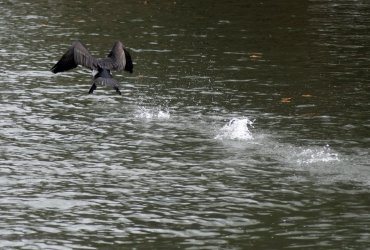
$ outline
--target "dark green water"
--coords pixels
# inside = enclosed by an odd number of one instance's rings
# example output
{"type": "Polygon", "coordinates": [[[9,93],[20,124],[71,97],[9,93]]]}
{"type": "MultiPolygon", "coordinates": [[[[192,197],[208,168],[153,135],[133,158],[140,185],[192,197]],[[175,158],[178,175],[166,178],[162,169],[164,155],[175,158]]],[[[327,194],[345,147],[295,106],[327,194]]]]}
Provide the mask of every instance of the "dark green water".
{"type": "Polygon", "coordinates": [[[260,1],[30,1],[0,1],[0,249],[368,249],[370,244],[370,104],[370,3],[364,0],[260,1]],[[83,41],[93,54],[101,57],[107,54],[115,40],[121,40],[129,48],[135,64],[134,74],[118,73],[114,77],[121,82],[122,96],[107,88],[101,87],[92,95],[87,95],[91,74],[82,67],[67,73],[55,75],[48,71],[75,39],[83,41]]]}

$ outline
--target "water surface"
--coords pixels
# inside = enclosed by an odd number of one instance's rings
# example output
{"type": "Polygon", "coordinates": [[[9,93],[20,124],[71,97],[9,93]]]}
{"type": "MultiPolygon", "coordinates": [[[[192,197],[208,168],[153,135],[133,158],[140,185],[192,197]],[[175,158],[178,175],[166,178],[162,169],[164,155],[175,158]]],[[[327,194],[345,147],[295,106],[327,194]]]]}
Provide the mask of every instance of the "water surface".
{"type": "Polygon", "coordinates": [[[207,1],[124,1],[76,1],[0,1],[0,228],[0,249],[320,249],[367,249],[370,243],[370,173],[369,162],[370,94],[369,90],[370,40],[370,4],[366,1],[285,1],[281,3],[266,1],[231,1],[225,2],[207,1]],[[82,68],[63,74],[54,75],[48,71],[75,39],[83,41],[95,56],[105,56],[115,40],[122,40],[131,52],[135,64],[134,74],[116,73],[115,77],[121,82],[122,96],[107,88],[100,87],[91,95],[87,95],[91,74],[82,68]]]}

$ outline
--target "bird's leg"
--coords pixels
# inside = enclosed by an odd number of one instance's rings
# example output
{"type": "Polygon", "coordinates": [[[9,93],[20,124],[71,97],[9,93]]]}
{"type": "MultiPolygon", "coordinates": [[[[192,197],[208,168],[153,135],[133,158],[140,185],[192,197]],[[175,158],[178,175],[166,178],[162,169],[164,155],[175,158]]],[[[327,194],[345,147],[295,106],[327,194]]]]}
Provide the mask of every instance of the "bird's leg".
{"type": "Polygon", "coordinates": [[[121,93],[118,86],[114,86],[114,88],[119,95],[121,95],[121,93]]]}
{"type": "Polygon", "coordinates": [[[91,94],[95,91],[93,90],[97,90],[95,89],[97,88],[95,83],[94,80],[89,90],[89,94],[91,94]]]}

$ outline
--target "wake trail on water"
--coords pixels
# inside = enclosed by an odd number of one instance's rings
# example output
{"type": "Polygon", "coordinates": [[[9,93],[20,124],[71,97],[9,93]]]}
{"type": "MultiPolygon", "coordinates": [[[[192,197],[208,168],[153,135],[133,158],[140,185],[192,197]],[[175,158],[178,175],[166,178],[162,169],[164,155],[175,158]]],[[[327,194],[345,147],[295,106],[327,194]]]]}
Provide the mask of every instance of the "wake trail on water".
{"type": "MultiPolygon", "coordinates": [[[[255,156],[251,154],[267,155],[277,161],[283,163],[287,166],[295,166],[299,168],[306,167],[312,167],[334,165],[342,161],[341,155],[328,145],[322,146],[316,146],[294,145],[290,143],[280,142],[271,135],[262,133],[254,127],[255,120],[244,116],[242,117],[232,117],[221,127],[216,128],[212,135],[213,139],[224,143],[230,150],[247,150],[244,156],[248,156],[250,151],[250,158],[255,156]]],[[[175,120],[180,117],[171,115],[168,107],[158,106],[145,106],[139,105],[134,107],[134,117],[148,121],[162,121],[175,120]]],[[[206,120],[207,126],[196,126],[197,122],[191,121],[185,121],[192,124],[197,128],[209,135],[209,124],[206,120]],[[208,132],[204,131],[206,128],[208,132]]],[[[199,119],[204,122],[204,119],[197,117],[199,119]]]]}
{"type": "Polygon", "coordinates": [[[314,178],[323,183],[346,182],[354,182],[361,183],[368,186],[370,182],[368,176],[368,170],[363,167],[364,163],[355,157],[344,155],[339,152],[328,144],[320,145],[297,145],[291,142],[282,142],[280,137],[276,138],[273,134],[263,132],[254,126],[254,120],[244,117],[239,118],[233,118],[221,127],[216,128],[212,138],[223,143],[227,151],[235,155],[235,153],[242,153],[237,155],[247,163],[251,161],[253,166],[254,159],[264,159],[270,163],[277,162],[276,167],[281,169],[290,170],[294,170],[296,173],[303,172],[309,173],[308,177],[305,175],[295,175],[290,177],[293,181],[297,176],[301,176],[301,180],[298,177],[297,181],[308,180],[310,178],[314,178]]]}
{"type": "Polygon", "coordinates": [[[304,148],[306,147],[296,149],[292,149],[292,153],[290,157],[289,158],[294,161],[298,163],[300,165],[307,165],[311,164],[320,163],[338,162],[340,161],[339,154],[332,149],[331,149],[329,145],[326,145],[322,147],[310,147],[304,148]]]}
{"type": "Polygon", "coordinates": [[[253,131],[255,121],[246,117],[232,118],[222,127],[216,130],[216,135],[214,139],[226,142],[229,148],[233,141],[238,142],[236,145],[239,149],[242,142],[249,150],[253,148],[253,152],[271,156],[279,161],[298,166],[310,166],[337,163],[341,161],[340,155],[328,145],[322,146],[297,146],[287,143],[280,142],[274,139],[272,136],[253,131]]]}
{"type": "MultiPolygon", "coordinates": [[[[268,157],[273,161],[280,162],[286,168],[293,168],[297,170],[305,170],[305,171],[322,173],[323,175],[330,170],[330,173],[338,171],[341,172],[340,168],[344,164],[345,160],[341,155],[328,145],[319,146],[307,145],[296,145],[286,142],[281,142],[272,135],[263,133],[255,128],[255,121],[247,117],[233,117],[222,126],[216,128],[212,134],[213,139],[224,143],[228,150],[233,152],[243,150],[243,157],[254,159],[257,155],[268,157]]],[[[159,121],[176,119],[179,117],[171,115],[168,107],[156,106],[152,107],[136,106],[134,113],[136,118],[152,121],[155,120],[159,121]]],[[[207,126],[194,126],[209,136],[209,122],[207,126]]]]}
{"type": "Polygon", "coordinates": [[[135,115],[133,115],[137,118],[146,119],[158,119],[165,120],[170,119],[171,116],[169,110],[167,109],[163,109],[160,107],[153,107],[149,108],[141,106],[139,106],[135,112],[135,115]]]}

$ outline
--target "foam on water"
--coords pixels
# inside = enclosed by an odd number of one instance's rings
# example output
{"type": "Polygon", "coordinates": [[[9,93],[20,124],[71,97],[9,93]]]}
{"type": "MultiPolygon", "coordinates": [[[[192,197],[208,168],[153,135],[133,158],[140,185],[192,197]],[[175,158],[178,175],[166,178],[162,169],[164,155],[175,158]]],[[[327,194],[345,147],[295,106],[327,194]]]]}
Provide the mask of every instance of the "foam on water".
{"type": "Polygon", "coordinates": [[[255,121],[252,121],[247,118],[233,118],[225,125],[221,128],[219,132],[215,137],[215,139],[222,140],[251,140],[254,138],[250,130],[249,129],[251,126],[253,129],[253,122],[255,121]]]}
{"type": "Polygon", "coordinates": [[[170,113],[168,109],[164,110],[160,109],[162,108],[153,107],[155,108],[138,107],[138,108],[135,115],[136,118],[155,119],[169,119],[170,117],[170,113]]]}
{"type": "Polygon", "coordinates": [[[340,161],[339,158],[338,153],[334,152],[330,147],[331,146],[327,145],[322,148],[308,148],[304,149],[300,152],[297,152],[296,156],[297,158],[296,160],[298,164],[303,165],[318,163],[331,162],[336,161],[340,161]]]}
{"type": "Polygon", "coordinates": [[[367,161],[361,157],[350,157],[339,152],[327,145],[323,146],[304,146],[300,147],[288,146],[280,149],[282,155],[288,164],[285,166],[290,166],[296,171],[303,171],[310,174],[308,175],[297,175],[291,176],[287,179],[301,182],[309,180],[314,180],[319,183],[327,185],[327,184],[331,185],[334,183],[356,183],[362,186],[368,187],[370,183],[369,178],[369,170],[367,161]]]}

